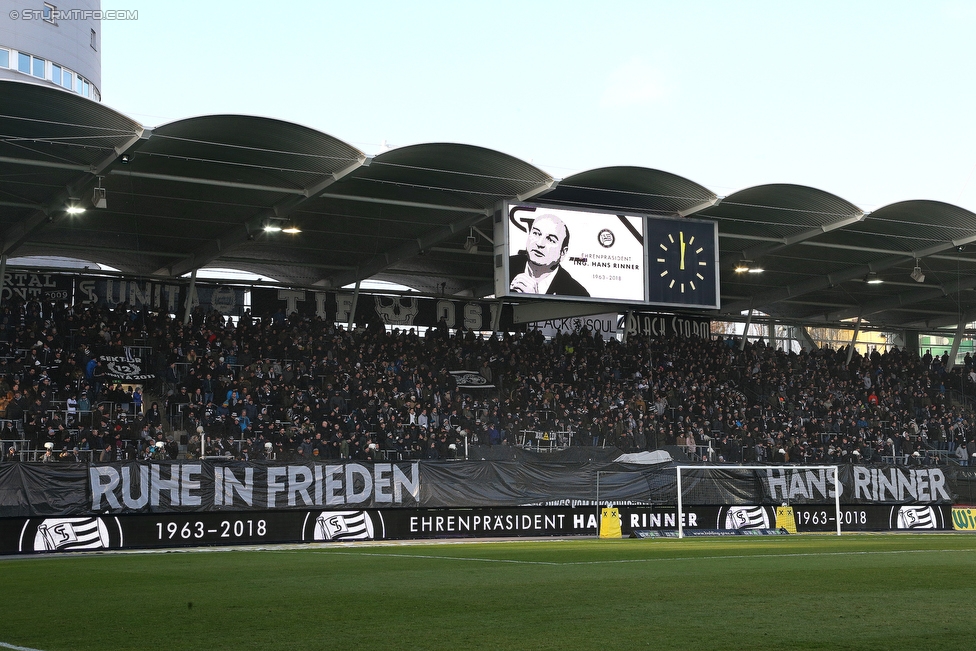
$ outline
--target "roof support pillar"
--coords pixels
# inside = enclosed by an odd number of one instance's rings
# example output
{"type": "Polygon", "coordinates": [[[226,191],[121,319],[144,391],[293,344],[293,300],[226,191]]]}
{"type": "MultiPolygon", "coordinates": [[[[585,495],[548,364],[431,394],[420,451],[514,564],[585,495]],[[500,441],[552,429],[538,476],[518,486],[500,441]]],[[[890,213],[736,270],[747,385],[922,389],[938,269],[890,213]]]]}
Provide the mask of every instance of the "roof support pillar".
{"type": "Polygon", "coordinates": [[[861,316],[858,316],[857,320],[850,345],[848,351],[846,359],[846,363],[850,365],[851,359],[852,360],[856,342],[858,337],[861,324],[861,316]]]}
{"type": "Polygon", "coordinates": [[[501,319],[501,315],[504,304],[504,300],[501,298],[499,298],[497,304],[497,308],[493,316],[492,321],[492,331],[497,333],[499,331],[501,319]]]}
{"type": "Polygon", "coordinates": [[[955,361],[966,326],[966,319],[961,315],[953,338],[953,342],[950,350],[948,363],[946,367],[946,371],[951,371],[956,364],[955,361]]]}
{"type": "MultiPolygon", "coordinates": [[[[5,277],[7,261],[7,253],[0,253],[0,287],[2,287],[3,278],[5,277]]],[[[0,292],[0,309],[3,305],[2,292],[0,292]]]]}
{"type": "Polygon", "coordinates": [[[633,310],[627,309],[624,314],[622,323],[625,324],[623,328],[620,329],[622,330],[621,337],[621,342],[625,344],[628,342],[628,329],[625,325],[630,322],[631,315],[633,314],[633,310]]]}
{"type": "Polygon", "coordinates": [[[347,331],[351,332],[354,323],[358,302],[361,284],[361,280],[356,280],[352,301],[347,321],[347,331]]]}
{"type": "Polygon", "coordinates": [[[190,275],[190,282],[187,294],[183,321],[183,325],[188,324],[190,319],[191,311],[193,304],[196,298],[196,290],[195,286],[197,273],[197,269],[193,269],[190,275]]]}
{"type": "Polygon", "coordinates": [[[816,343],[805,326],[798,326],[794,328],[795,338],[802,341],[805,345],[809,346],[810,352],[819,349],[816,343]]]}
{"type": "Polygon", "coordinates": [[[748,312],[745,324],[741,341],[740,340],[739,350],[742,351],[744,350],[746,342],[749,329],[750,328],[753,314],[753,310],[751,307],[748,312]]]}

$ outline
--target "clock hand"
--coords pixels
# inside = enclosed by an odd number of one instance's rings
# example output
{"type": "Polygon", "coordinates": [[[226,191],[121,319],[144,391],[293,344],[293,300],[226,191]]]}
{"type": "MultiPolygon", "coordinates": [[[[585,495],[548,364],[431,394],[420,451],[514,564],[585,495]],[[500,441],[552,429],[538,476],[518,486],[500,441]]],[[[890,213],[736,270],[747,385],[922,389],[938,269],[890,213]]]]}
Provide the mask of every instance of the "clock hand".
{"type": "Polygon", "coordinates": [[[683,231],[679,232],[680,244],[680,262],[679,269],[684,271],[685,267],[685,252],[686,244],[684,238],[683,231]]]}

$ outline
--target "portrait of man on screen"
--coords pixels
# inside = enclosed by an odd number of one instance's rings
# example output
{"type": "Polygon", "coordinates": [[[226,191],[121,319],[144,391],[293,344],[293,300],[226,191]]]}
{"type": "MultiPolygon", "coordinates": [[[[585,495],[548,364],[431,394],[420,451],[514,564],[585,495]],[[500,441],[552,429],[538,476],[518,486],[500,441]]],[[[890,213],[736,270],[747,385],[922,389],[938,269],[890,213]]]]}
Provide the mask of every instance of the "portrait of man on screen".
{"type": "Polygon", "coordinates": [[[589,292],[563,267],[562,262],[569,249],[570,233],[564,221],[553,213],[542,213],[534,220],[528,230],[525,249],[510,257],[509,266],[511,277],[510,290],[515,293],[559,295],[589,297],[589,292]]]}

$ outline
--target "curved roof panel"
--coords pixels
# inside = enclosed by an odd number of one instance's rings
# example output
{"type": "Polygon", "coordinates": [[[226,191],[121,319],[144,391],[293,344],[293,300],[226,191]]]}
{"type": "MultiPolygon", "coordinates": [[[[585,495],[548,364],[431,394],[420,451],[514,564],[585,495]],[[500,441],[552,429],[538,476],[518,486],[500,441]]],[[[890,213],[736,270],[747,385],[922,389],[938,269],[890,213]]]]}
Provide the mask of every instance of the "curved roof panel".
{"type": "Polygon", "coordinates": [[[692,181],[671,173],[647,168],[630,166],[600,168],[581,172],[561,180],[556,187],[538,198],[538,201],[598,210],[622,210],[641,213],[667,215],[685,215],[714,203],[717,197],[712,191],[692,181]]]}
{"type": "MultiPolygon", "coordinates": [[[[6,184],[0,186],[0,202],[18,203],[27,208],[44,206],[74,181],[99,165],[117,149],[142,132],[139,123],[99,103],[75,94],[36,84],[12,80],[0,80],[0,178],[17,180],[16,187],[6,184]]],[[[7,221],[0,217],[0,228],[7,221]]]]}
{"type": "Polygon", "coordinates": [[[718,223],[722,306],[716,316],[754,309],[791,323],[833,323],[858,316],[891,327],[947,327],[976,312],[976,214],[938,201],[903,201],[869,213],[828,192],[800,185],[772,184],[744,189],[720,200],[708,188],[669,172],[630,166],[613,166],[581,172],[560,181],[527,162],[493,150],[464,144],[426,143],[390,150],[373,157],[328,134],[284,121],[241,115],[199,116],[145,130],[137,121],[75,94],[18,80],[0,80],[0,252],[10,255],[69,256],[109,265],[130,274],[172,277],[203,267],[227,267],[249,271],[293,286],[330,288],[370,278],[393,281],[436,295],[482,296],[492,293],[494,239],[491,211],[500,201],[532,201],[592,210],[711,219],[718,223]],[[264,230],[264,225],[284,220],[294,221],[303,230],[298,236],[264,230]],[[766,271],[741,275],[732,269],[746,258],[766,271]],[[93,188],[106,191],[107,207],[94,208],[93,188]],[[83,215],[67,216],[68,202],[88,207],[83,215]],[[886,281],[881,286],[866,283],[869,272],[886,281]]]}
{"type": "Polygon", "coordinates": [[[142,130],[142,126],[136,121],[100,103],[83,97],[75,93],[66,92],[44,85],[21,81],[0,79],[0,115],[3,119],[5,146],[11,144],[7,139],[18,136],[28,152],[32,144],[57,143],[63,147],[60,154],[52,157],[53,161],[92,161],[93,152],[142,130]]]}
{"type": "Polygon", "coordinates": [[[551,176],[526,162],[494,150],[469,145],[444,143],[414,145],[390,150],[375,156],[369,166],[359,170],[336,190],[336,194],[347,195],[359,194],[376,198],[441,206],[453,206],[485,210],[501,199],[532,191],[553,181],[551,176]]]}
{"type": "Polygon", "coordinates": [[[150,157],[152,170],[160,174],[176,174],[184,176],[197,176],[223,181],[300,191],[323,176],[335,172],[366,156],[361,151],[331,136],[303,126],[274,119],[237,115],[217,115],[196,117],[167,124],[154,129],[151,141],[139,149],[139,158],[150,157]]]}
{"type": "Polygon", "coordinates": [[[718,204],[704,209],[697,216],[719,220],[720,232],[736,235],[767,238],[771,240],[784,239],[812,229],[823,229],[837,223],[859,217],[864,214],[861,209],[843,199],[825,191],[805,186],[786,184],[771,184],[744,189],[727,196],[718,204]]]}

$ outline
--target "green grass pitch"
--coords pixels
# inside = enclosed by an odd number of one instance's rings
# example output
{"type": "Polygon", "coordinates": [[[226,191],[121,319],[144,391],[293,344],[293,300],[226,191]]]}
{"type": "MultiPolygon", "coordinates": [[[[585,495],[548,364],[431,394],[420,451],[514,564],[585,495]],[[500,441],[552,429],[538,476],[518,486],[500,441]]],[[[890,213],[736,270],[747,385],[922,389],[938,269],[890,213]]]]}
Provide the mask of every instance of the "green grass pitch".
{"type": "Polygon", "coordinates": [[[921,535],[798,536],[668,540],[572,540],[394,544],[356,544],[162,553],[89,554],[0,558],[0,649],[20,647],[45,651],[127,649],[215,650],[220,649],[409,649],[413,650],[504,649],[972,649],[976,643],[976,535],[944,533],[921,535]]]}

